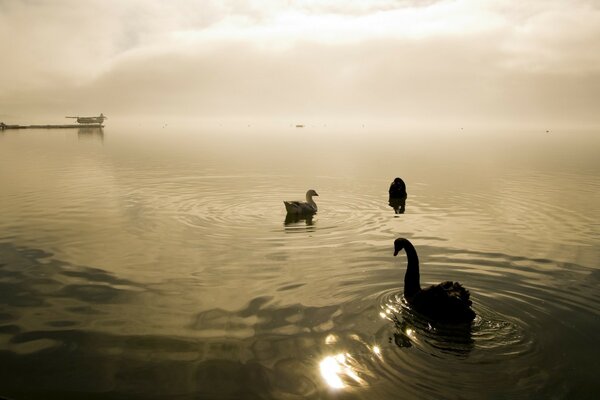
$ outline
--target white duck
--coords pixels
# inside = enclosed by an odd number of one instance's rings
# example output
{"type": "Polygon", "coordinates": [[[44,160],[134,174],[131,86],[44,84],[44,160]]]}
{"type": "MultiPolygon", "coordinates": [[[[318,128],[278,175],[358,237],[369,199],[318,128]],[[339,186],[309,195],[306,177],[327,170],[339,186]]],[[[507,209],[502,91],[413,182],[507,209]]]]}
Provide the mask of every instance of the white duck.
{"type": "Polygon", "coordinates": [[[311,189],[307,191],[306,196],[306,202],[298,201],[284,201],[285,208],[288,214],[296,214],[317,213],[317,205],[313,200],[313,196],[319,196],[316,191],[311,189]]]}

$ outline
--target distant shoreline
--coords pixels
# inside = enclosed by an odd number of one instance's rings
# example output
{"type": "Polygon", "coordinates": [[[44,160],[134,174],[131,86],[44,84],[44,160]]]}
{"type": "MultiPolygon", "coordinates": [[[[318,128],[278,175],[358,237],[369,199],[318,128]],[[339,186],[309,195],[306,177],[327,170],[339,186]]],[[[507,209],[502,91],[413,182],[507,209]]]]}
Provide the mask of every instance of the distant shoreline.
{"type": "Polygon", "coordinates": [[[105,125],[97,124],[70,124],[52,125],[48,124],[42,125],[11,125],[0,123],[0,130],[17,129],[50,129],[73,128],[103,128],[105,125]]]}

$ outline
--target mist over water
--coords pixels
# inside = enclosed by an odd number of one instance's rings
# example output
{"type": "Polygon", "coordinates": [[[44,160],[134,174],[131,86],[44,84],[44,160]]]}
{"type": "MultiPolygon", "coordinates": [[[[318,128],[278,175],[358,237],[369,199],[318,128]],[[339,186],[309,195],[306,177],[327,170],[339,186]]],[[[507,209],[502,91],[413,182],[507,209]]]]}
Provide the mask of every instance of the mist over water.
{"type": "Polygon", "coordinates": [[[600,188],[597,132],[450,128],[427,132],[356,125],[348,128],[322,123],[295,128],[295,122],[266,127],[254,123],[189,126],[174,124],[130,126],[113,122],[102,131],[36,130],[0,132],[0,366],[0,396],[18,399],[83,398],[355,398],[360,399],[431,398],[591,398],[597,391],[599,308],[600,188]],[[422,285],[458,279],[470,290],[477,318],[467,331],[434,326],[412,315],[401,296],[406,257],[393,257],[393,240],[398,237],[410,238],[420,255],[422,285]],[[317,190],[319,211],[312,219],[287,220],[282,200],[302,200],[307,189],[317,190]],[[397,215],[388,204],[387,189],[395,176],[403,177],[408,191],[405,214],[397,215]]]}

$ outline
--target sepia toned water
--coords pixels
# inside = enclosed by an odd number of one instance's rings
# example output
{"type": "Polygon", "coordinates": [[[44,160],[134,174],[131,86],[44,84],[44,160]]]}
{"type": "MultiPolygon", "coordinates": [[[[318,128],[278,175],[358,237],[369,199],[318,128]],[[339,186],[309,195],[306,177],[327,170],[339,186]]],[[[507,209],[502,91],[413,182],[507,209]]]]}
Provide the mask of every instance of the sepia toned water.
{"type": "Polygon", "coordinates": [[[0,132],[0,397],[15,399],[438,399],[525,398],[554,399],[595,398],[598,390],[600,309],[600,185],[599,136],[597,132],[526,130],[472,131],[455,127],[434,132],[317,125],[263,127],[244,124],[237,126],[113,125],[102,130],[29,130],[0,132]],[[436,326],[413,315],[401,299],[406,256],[393,257],[393,240],[398,237],[410,238],[420,256],[422,285],[457,279],[470,290],[477,318],[467,329],[436,326]],[[307,189],[316,189],[319,212],[311,219],[287,220],[282,200],[302,200],[307,189]],[[398,215],[388,204],[387,188],[397,175],[407,183],[406,213],[398,215]]]}

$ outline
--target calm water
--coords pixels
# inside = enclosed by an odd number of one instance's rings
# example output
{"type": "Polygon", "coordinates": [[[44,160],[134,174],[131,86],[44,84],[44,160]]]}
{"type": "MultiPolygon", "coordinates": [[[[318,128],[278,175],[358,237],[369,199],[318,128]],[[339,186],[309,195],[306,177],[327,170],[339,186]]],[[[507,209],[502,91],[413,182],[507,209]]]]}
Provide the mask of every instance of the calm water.
{"type": "Polygon", "coordinates": [[[263,128],[245,125],[225,127],[127,127],[116,124],[100,131],[6,131],[0,134],[0,396],[16,399],[120,398],[133,399],[243,398],[446,399],[515,398],[566,399],[595,398],[598,391],[600,308],[600,165],[598,132],[544,131],[469,132],[458,129],[430,133],[321,126],[263,128]],[[393,239],[402,236],[411,239],[420,255],[422,284],[457,279],[470,289],[478,317],[469,330],[432,326],[410,314],[401,299],[406,256],[393,257],[393,239]],[[319,213],[312,219],[287,222],[282,200],[302,199],[309,187],[318,190],[319,213]],[[396,216],[387,203],[387,187],[396,175],[406,180],[409,195],[405,214],[396,216]]]}

